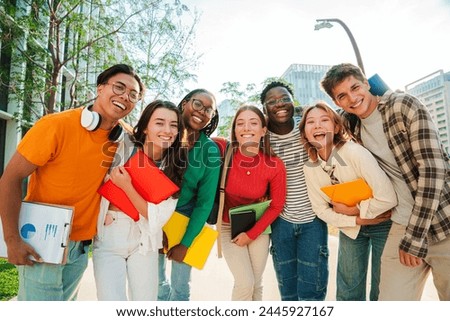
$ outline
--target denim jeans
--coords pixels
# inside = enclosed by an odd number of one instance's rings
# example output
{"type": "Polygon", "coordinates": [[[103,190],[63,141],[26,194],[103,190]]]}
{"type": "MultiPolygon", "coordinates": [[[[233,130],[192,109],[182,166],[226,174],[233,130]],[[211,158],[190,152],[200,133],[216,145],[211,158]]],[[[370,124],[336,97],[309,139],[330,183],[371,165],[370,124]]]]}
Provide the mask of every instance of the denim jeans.
{"type": "Polygon", "coordinates": [[[88,263],[89,242],[79,242],[70,241],[69,244],[67,261],[65,265],[61,265],[42,263],[36,263],[32,266],[18,266],[19,278],[19,282],[18,301],[63,301],[76,300],[81,279],[88,263]]]}
{"type": "Polygon", "coordinates": [[[179,263],[175,261],[172,261],[171,274],[170,282],[167,278],[166,270],[166,266],[167,260],[165,254],[159,254],[159,269],[158,267],[159,277],[158,301],[190,301],[190,291],[191,271],[192,267],[184,263],[179,263]]]}
{"type": "MultiPolygon", "coordinates": [[[[180,263],[175,261],[172,261],[170,282],[167,277],[166,270],[167,259],[165,255],[159,253],[158,264],[159,285],[158,288],[158,301],[190,301],[190,289],[191,273],[192,267],[184,263],[180,263]]],[[[190,217],[195,205],[195,202],[190,202],[182,206],[177,206],[176,211],[190,217]]]]}
{"type": "Polygon", "coordinates": [[[375,225],[362,226],[356,239],[351,239],[340,231],[339,236],[338,264],[337,269],[337,278],[336,282],[337,286],[336,299],[339,301],[366,301],[366,288],[369,257],[371,252],[371,275],[370,300],[374,301],[378,300],[379,291],[380,273],[381,257],[392,222],[391,220],[375,225]]]}
{"type": "Polygon", "coordinates": [[[322,220],[315,218],[312,222],[301,224],[288,222],[279,216],[272,224],[272,231],[271,238],[272,242],[271,251],[274,267],[276,273],[281,299],[285,301],[311,300],[316,301],[324,300],[326,296],[328,281],[328,259],[329,255],[328,246],[328,236],[327,225],[322,220]]]}

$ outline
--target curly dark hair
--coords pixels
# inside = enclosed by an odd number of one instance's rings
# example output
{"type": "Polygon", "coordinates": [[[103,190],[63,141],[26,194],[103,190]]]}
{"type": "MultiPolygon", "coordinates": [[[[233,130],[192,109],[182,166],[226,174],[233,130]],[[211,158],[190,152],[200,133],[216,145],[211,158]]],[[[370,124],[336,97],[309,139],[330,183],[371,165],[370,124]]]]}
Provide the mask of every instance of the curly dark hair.
{"type": "Polygon", "coordinates": [[[273,88],[277,87],[281,87],[285,88],[294,98],[294,95],[293,90],[290,85],[284,82],[280,81],[273,81],[268,84],[265,87],[262,91],[260,97],[261,104],[265,105],[264,104],[264,102],[266,98],[267,92],[273,88]]]}
{"type": "MultiPolygon", "coordinates": [[[[203,129],[199,130],[204,133],[208,138],[215,131],[218,125],[219,121],[219,114],[218,107],[217,109],[216,107],[215,114],[211,119],[209,123],[203,129]]],[[[193,96],[200,93],[204,93],[210,95],[213,99],[215,104],[215,97],[212,93],[207,90],[202,88],[198,88],[189,92],[180,102],[178,105],[178,108],[181,112],[183,103],[189,101],[192,97],[193,96]]]]}

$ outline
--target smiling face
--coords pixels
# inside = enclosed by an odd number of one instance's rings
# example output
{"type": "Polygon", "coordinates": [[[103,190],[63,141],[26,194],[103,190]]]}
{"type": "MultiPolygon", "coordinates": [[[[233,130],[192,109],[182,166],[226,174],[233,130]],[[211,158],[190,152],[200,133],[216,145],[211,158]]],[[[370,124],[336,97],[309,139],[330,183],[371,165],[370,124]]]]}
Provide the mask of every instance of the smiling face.
{"type": "Polygon", "coordinates": [[[144,132],[146,136],[145,141],[144,148],[148,148],[149,155],[155,160],[160,159],[163,151],[171,146],[175,140],[178,134],[178,119],[176,111],[162,107],[154,110],[152,115],[144,132]]]}
{"type": "Polygon", "coordinates": [[[108,129],[120,119],[126,116],[134,109],[136,102],[130,101],[129,95],[131,91],[135,91],[140,94],[139,82],[132,76],[124,73],[120,73],[109,78],[107,83],[99,85],[97,88],[97,98],[94,105],[93,110],[99,113],[102,117],[102,123],[101,128],[108,129]],[[113,84],[120,87],[124,87],[127,89],[121,94],[116,94],[113,89],[113,84]]]}
{"type": "Polygon", "coordinates": [[[307,114],[302,117],[305,117],[304,134],[307,141],[311,143],[317,150],[322,159],[327,160],[331,151],[333,147],[333,139],[335,134],[339,132],[339,127],[335,125],[334,121],[330,116],[324,109],[315,107],[309,110],[307,114]]]}
{"type": "Polygon", "coordinates": [[[294,109],[293,100],[291,95],[287,89],[283,87],[274,87],[267,92],[264,102],[264,106],[266,109],[266,113],[268,117],[270,124],[278,125],[289,124],[293,117],[294,113],[294,109]]]}
{"type": "Polygon", "coordinates": [[[368,117],[375,109],[378,103],[377,97],[372,95],[369,91],[370,87],[367,81],[363,81],[356,79],[353,75],[346,78],[332,89],[333,99],[336,104],[347,112],[355,115],[363,119],[368,117]]]}
{"type": "Polygon", "coordinates": [[[192,130],[197,132],[204,128],[211,121],[212,115],[205,110],[212,108],[215,112],[216,108],[215,101],[209,94],[205,93],[198,93],[193,95],[190,99],[182,103],[182,107],[183,113],[182,112],[183,120],[185,126],[188,130],[192,130]],[[205,108],[198,108],[202,105],[205,108]],[[193,104],[196,104],[195,109],[193,104]]]}
{"type": "Polygon", "coordinates": [[[250,110],[244,110],[236,116],[234,127],[234,135],[241,149],[247,147],[255,147],[259,148],[259,145],[262,137],[266,134],[267,128],[263,126],[260,117],[254,112],[250,110]]]}

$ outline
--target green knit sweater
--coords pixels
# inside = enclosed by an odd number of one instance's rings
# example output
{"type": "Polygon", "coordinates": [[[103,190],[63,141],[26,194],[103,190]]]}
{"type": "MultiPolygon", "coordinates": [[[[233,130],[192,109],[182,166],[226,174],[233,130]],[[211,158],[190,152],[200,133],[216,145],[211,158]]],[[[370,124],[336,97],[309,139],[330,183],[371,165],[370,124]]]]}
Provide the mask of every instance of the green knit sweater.
{"type": "Polygon", "coordinates": [[[201,231],[212,209],[216,192],[220,171],[221,158],[218,146],[209,138],[205,134],[201,132],[200,136],[193,148],[189,151],[188,158],[189,163],[183,178],[180,196],[177,204],[177,208],[185,205],[190,202],[194,202],[194,208],[189,221],[187,229],[181,241],[182,245],[189,247],[195,238],[201,231]]]}

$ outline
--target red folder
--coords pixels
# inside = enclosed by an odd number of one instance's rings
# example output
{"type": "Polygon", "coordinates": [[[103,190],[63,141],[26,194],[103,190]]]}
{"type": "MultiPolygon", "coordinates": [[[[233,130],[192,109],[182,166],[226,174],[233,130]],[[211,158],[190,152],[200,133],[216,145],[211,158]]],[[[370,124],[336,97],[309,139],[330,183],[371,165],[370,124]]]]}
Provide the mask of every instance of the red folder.
{"type": "MultiPolygon", "coordinates": [[[[140,150],[123,165],[132,178],[132,183],[138,193],[147,201],[157,204],[169,197],[179,190],[179,187],[174,183],[154,164],[155,163],[140,150]]],[[[139,213],[124,191],[116,185],[110,179],[99,188],[98,192],[113,204],[136,221],[139,221],[139,213]]]]}

